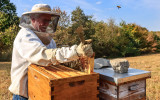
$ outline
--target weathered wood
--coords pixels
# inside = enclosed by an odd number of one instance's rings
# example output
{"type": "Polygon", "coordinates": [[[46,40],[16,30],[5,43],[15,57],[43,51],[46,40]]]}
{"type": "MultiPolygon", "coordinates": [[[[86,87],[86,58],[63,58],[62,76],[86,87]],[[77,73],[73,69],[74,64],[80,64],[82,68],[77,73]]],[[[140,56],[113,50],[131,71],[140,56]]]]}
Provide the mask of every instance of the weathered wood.
{"type": "Polygon", "coordinates": [[[146,78],[140,79],[139,79],[132,81],[126,82],[122,84],[119,84],[119,86],[116,86],[116,84],[105,79],[102,78],[105,77],[105,76],[102,77],[100,77],[100,87],[99,85],[100,96],[101,100],[145,100],[146,94],[146,78]],[[119,87],[119,90],[118,88],[119,87]]]}
{"type": "Polygon", "coordinates": [[[106,100],[144,100],[144,99],[146,96],[146,92],[145,88],[146,88],[145,86],[146,82],[145,84],[145,79],[143,80],[134,81],[127,84],[123,84],[119,86],[116,86],[112,84],[108,83],[108,81],[105,81],[100,79],[100,84],[99,88],[100,94],[100,98],[106,100]]]}
{"type": "Polygon", "coordinates": [[[134,81],[130,83],[121,85],[120,85],[119,89],[120,87],[119,92],[128,91],[133,91],[133,89],[138,90],[136,89],[145,88],[145,80],[140,80],[138,81],[134,81]]]}
{"type": "Polygon", "coordinates": [[[113,98],[113,97],[109,95],[104,93],[105,92],[100,92],[100,100],[117,100],[117,98],[113,98]]]}
{"type": "Polygon", "coordinates": [[[117,87],[113,85],[106,83],[102,81],[101,83],[100,81],[100,86],[99,87],[100,91],[105,93],[112,94],[112,96],[116,96],[117,98],[117,87]]]}
{"type": "Polygon", "coordinates": [[[97,88],[99,85],[100,84],[96,81],[99,79],[99,74],[95,73],[88,74],[86,73],[71,69],[61,65],[57,66],[51,66],[45,67],[34,65],[30,65],[28,69],[28,91],[30,100],[98,100],[97,94],[98,96],[99,92],[97,89],[97,88]]]}
{"type": "Polygon", "coordinates": [[[145,96],[145,91],[141,90],[143,91],[140,91],[130,94],[127,96],[125,96],[118,99],[120,100],[145,100],[143,99],[147,96],[145,96]]]}

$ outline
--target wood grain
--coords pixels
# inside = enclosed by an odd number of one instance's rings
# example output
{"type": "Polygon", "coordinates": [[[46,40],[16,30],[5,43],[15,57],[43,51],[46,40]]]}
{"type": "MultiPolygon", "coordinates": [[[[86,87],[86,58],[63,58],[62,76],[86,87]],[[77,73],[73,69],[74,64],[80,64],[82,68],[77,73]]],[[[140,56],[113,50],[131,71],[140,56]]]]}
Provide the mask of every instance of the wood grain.
{"type": "Polygon", "coordinates": [[[100,99],[101,100],[145,100],[146,96],[146,79],[132,81],[132,82],[122,84],[118,86],[114,85],[116,84],[111,84],[111,83],[105,80],[104,81],[101,77],[100,81],[100,85],[99,87],[100,95],[99,93],[100,99]]]}
{"type": "Polygon", "coordinates": [[[45,67],[36,65],[30,65],[28,69],[28,86],[29,90],[28,91],[30,100],[98,100],[97,94],[98,96],[99,92],[96,88],[100,85],[99,84],[97,80],[99,79],[99,74],[92,72],[94,73],[89,74],[68,68],[64,66],[58,65],[60,66],[49,66],[45,67]]]}

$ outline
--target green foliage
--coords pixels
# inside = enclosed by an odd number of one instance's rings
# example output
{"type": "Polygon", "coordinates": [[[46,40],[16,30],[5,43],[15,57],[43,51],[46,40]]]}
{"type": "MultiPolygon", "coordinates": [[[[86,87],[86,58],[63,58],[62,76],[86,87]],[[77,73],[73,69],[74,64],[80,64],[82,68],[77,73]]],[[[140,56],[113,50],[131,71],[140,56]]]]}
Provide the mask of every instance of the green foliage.
{"type": "MultiPolygon", "coordinates": [[[[64,11],[63,11],[58,7],[53,9],[53,11],[59,13],[61,16],[58,23],[57,30],[55,33],[54,40],[56,41],[57,47],[67,46],[71,46],[75,44],[79,44],[80,42],[79,36],[78,36],[77,32],[77,28],[82,27],[81,31],[84,33],[84,38],[87,39],[91,39],[93,40],[92,45],[94,51],[96,55],[96,57],[119,57],[134,56],[139,55],[144,53],[159,52],[160,50],[160,32],[150,32],[145,28],[135,24],[129,23],[131,24],[127,24],[125,23],[127,22],[123,21],[118,25],[116,25],[113,19],[108,19],[108,22],[99,21],[99,22],[93,20],[92,17],[94,16],[89,16],[85,14],[81,8],[79,7],[72,11],[71,16],[71,20],[69,15],[64,11]]],[[[18,25],[19,21],[19,18],[17,17],[15,12],[16,10],[15,6],[11,3],[9,3],[9,0],[2,0],[4,1],[0,1],[0,33],[0,56],[3,56],[4,59],[0,59],[1,60],[5,60],[9,58],[11,55],[11,53],[13,41],[19,29],[18,25]]]]}
{"type": "Polygon", "coordinates": [[[1,55],[0,60],[10,60],[11,59],[11,55],[13,44],[13,42],[19,29],[19,27],[15,25],[12,26],[7,29],[5,29],[5,32],[0,32],[0,40],[1,38],[0,43],[0,57],[1,55]]]}
{"type": "Polygon", "coordinates": [[[85,15],[82,9],[78,6],[76,9],[77,10],[72,11],[72,15],[71,20],[72,22],[80,25],[85,25],[86,21],[88,20],[88,16],[85,15]]]}
{"type": "Polygon", "coordinates": [[[119,33],[119,30],[118,25],[117,27],[114,23],[114,20],[113,19],[109,19],[108,24],[104,22],[97,22],[95,26],[95,34],[93,36],[93,47],[96,53],[96,57],[101,57],[112,56],[116,56],[118,51],[115,47],[116,43],[116,37],[119,33]]]}
{"type": "Polygon", "coordinates": [[[16,8],[14,4],[9,2],[11,1],[9,0],[0,0],[0,61],[5,60],[9,60],[11,59],[11,55],[13,43],[15,37],[19,29],[18,23],[19,25],[19,19],[16,14],[16,8]]]}
{"type": "Polygon", "coordinates": [[[121,25],[121,30],[120,34],[121,33],[120,37],[127,37],[124,39],[128,42],[124,42],[124,45],[122,42],[120,50],[121,51],[121,55],[124,56],[131,56],[138,55],[142,52],[140,51],[143,50],[147,45],[147,40],[146,40],[147,38],[148,30],[145,28],[139,26],[135,24],[126,24],[123,22],[119,25],[121,25]]]}
{"type": "Polygon", "coordinates": [[[75,41],[74,41],[76,37],[75,37],[70,34],[68,34],[68,30],[67,29],[63,29],[61,30],[57,30],[55,34],[54,39],[56,43],[57,47],[67,46],[71,46],[71,45],[75,44],[75,41]]]}
{"type": "MultiPolygon", "coordinates": [[[[83,27],[84,35],[85,39],[87,39],[91,38],[91,34],[92,36],[95,32],[94,27],[94,21],[92,21],[92,16],[88,16],[84,14],[83,10],[79,7],[78,7],[73,11],[72,12],[71,18],[72,24],[72,25],[69,30],[70,30],[69,33],[75,36],[78,34],[74,32],[76,31],[76,29],[80,26],[82,25],[83,27]]],[[[75,40],[78,41],[78,40],[79,39],[75,40]]]]}
{"type": "Polygon", "coordinates": [[[160,37],[155,33],[157,32],[149,32],[149,33],[146,40],[147,40],[147,44],[146,48],[148,48],[144,51],[147,53],[148,52],[159,52],[160,50],[160,37]]]}
{"type": "MultiPolygon", "coordinates": [[[[126,24],[125,20],[120,23],[120,26],[116,25],[113,19],[109,19],[107,23],[102,21],[98,22],[92,20],[92,16],[88,16],[84,14],[83,10],[79,7],[77,7],[72,13],[71,18],[72,24],[68,25],[69,27],[62,28],[59,24],[59,26],[57,32],[55,33],[56,35],[55,39],[58,46],[66,45],[70,46],[74,44],[78,44],[80,42],[77,32],[76,34],[76,29],[81,26],[83,27],[82,30],[84,33],[85,39],[90,39],[90,37],[93,41],[92,45],[93,47],[94,52],[96,53],[96,57],[119,57],[132,56],[139,55],[143,53],[156,52],[158,51],[160,47],[159,36],[154,34],[153,33],[149,35],[149,33],[147,29],[138,25],[134,24],[126,24]]],[[[68,19],[68,18],[69,17],[65,18],[68,19]]]]}
{"type": "Polygon", "coordinates": [[[9,2],[11,1],[9,0],[0,0],[0,11],[1,11],[8,14],[15,14],[16,10],[16,8],[14,4],[9,2]]]}
{"type": "Polygon", "coordinates": [[[66,12],[61,10],[59,7],[55,7],[55,9],[54,7],[52,11],[57,13],[60,14],[60,18],[58,22],[58,26],[61,26],[59,28],[63,29],[68,27],[70,23],[70,18],[69,14],[68,16],[66,12]]]}
{"type": "Polygon", "coordinates": [[[19,17],[18,19],[16,12],[16,8],[14,4],[9,2],[11,1],[9,0],[0,0],[0,31],[4,32],[5,30],[6,29],[10,27],[10,26],[14,24],[18,25],[19,21],[19,17]]]}
{"type": "Polygon", "coordinates": [[[66,45],[70,45],[74,44],[74,41],[72,41],[74,37],[70,34],[68,34],[69,29],[68,28],[70,24],[70,19],[69,15],[66,15],[68,14],[64,11],[63,11],[58,7],[57,7],[53,9],[53,12],[55,12],[59,14],[60,14],[60,18],[58,23],[57,30],[54,34],[54,36],[55,34],[54,39],[57,45],[57,47],[61,47],[66,45]]]}

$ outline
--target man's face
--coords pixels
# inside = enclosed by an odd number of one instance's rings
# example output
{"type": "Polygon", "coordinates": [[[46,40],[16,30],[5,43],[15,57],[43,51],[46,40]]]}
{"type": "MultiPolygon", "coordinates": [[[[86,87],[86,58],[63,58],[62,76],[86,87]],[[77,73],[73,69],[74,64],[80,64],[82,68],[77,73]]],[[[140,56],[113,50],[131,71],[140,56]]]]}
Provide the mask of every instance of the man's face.
{"type": "Polygon", "coordinates": [[[32,18],[32,24],[35,29],[36,30],[40,32],[46,32],[46,29],[49,24],[49,23],[51,20],[51,15],[47,14],[40,14],[39,17],[35,18],[32,18]]]}

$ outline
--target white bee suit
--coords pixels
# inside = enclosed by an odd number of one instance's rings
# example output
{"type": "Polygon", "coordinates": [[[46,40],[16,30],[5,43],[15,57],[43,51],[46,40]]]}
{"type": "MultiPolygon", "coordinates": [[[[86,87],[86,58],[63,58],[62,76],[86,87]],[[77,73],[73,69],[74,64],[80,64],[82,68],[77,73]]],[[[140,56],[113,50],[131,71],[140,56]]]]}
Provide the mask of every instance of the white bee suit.
{"type": "Polygon", "coordinates": [[[39,65],[46,66],[51,64],[55,65],[59,63],[62,63],[72,61],[78,59],[78,57],[75,49],[77,48],[77,45],[71,46],[73,47],[68,47],[56,48],[56,45],[53,39],[51,41],[48,45],[44,45],[38,37],[31,29],[27,28],[22,28],[17,35],[17,36],[14,41],[12,57],[11,74],[11,84],[9,88],[9,89],[13,94],[20,95],[26,97],[28,97],[28,76],[27,71],[28,73],[28,67],[31,63],[39,65]]]}

